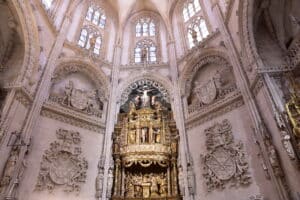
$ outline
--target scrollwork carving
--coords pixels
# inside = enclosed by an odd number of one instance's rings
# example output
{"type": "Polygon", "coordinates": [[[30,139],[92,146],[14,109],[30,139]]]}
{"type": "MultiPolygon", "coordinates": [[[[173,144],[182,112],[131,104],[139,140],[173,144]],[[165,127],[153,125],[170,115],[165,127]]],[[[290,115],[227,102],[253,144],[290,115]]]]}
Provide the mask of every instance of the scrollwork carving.
{"type": "Polygon", "coordinates": [[[65,192],[71,192],[75,191],[78,193],[80,190],[80,185],[85,182],[88,165],[87,161],[81,156],[81,151],[80,144],[81,140],[80,135],[78,132],[60,129],[56,133],[58,140],[50,143],[50,149],[46,150],[43,156],[42,160],[39,174],[36,186],[36,190],[42,191],[43,190],[48,190],[51,192],[57,187],[63,187],[65,192]]]}
{"type": "Polygon", "coordinates": [[[243,144],[240,142],[234,144],[234,140],[231,128],[231,123],[227,120],[225,120],[221,123],[217,123],[213,126],[205,130],[206,136],[206,147],[208,151],[207,155],[202,155],[203,169],[204,170],[203,175],[209,192],[216,189],[224,189],[226,184],[230,184],[230,186],[249,185],[251,182],[251,178],[248,173],[248,164],[245,159],[245,155],[243,151],[243,144]]]}

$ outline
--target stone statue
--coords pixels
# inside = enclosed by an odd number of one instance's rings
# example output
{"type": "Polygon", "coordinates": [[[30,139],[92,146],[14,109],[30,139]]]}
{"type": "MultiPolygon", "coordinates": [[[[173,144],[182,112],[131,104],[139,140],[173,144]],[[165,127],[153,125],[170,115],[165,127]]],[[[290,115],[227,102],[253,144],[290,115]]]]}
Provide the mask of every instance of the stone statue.
{"type": "Polygon", "coordinates": [[[278,177],[282,177],[283,175],[283,173],[281,167],[276,150],[273,144],[272,145],[270,140],[266,140],[267,149],[268,149],[269,160],[272,167],[274,171],[275,176],[278,177]]]}
{"type": "Polygon", "coordinates": [[[63,101],[63,103],[67,105],[67,106],[71,106],[71,99],[72,93],[74,86],[73,80],[72,82],[71,79],[65,87],[65,92],[64,90],[65,95],[63,101]]]}
{"type": "Polygon", "coordinates": [[[146,62],[148,57],[148,49],[145,47],[143,47],[141,51],[141,59],[142,63],[146,62]]]}
{"type": "Polygon", "coordinates": [[[10,155],[5,165],[4,171],[1,179],[0,186],[0,194],[3,193],[3,195],[6,191],[9,185],[15,171],[15,168],[18,160],[19,154],[19,147],[13,147],[13,148],[10,153],[10,155]]]}

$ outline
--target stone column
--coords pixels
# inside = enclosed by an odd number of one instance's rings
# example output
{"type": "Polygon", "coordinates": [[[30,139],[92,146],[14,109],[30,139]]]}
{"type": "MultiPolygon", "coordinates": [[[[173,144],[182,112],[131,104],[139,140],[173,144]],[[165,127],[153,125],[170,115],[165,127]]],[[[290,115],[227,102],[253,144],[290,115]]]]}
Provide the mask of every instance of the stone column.
{"type": "Polygon", "coordinates": [[[179,143],[180,148],[179,152],[181,160],[180,161],[182,165],[183,169],[184,184],[185,192],[184,200],[193,199],[193,197],[189,195],[188,187],[187,174],[187,163],[191,163],[189,150],[186,133],[185,124],[184,112],[182,98],[181,99],[180,89],[178,81],[178,69],[176,55],[175,44],[174,40],[170,40],[168,43],[168,53],[169,57],[170,71],[172,79],[173,87],[173,99],[174,107],[173,105],[175,116],[175,120],[179,131],[180,139],[179,143]]]}
{"type": "Polygon", "coordinates": [[[259,146],[260,152],[265,163],[271,178],[272,183],[277,190],[279,196],[281,200],[288,200],[289,198],[287,191],[281,186],[282,184],[280,178],[277,178],[275,174],[269,158],[268,152],[268,148],[265,143],[269,137],[269,133],[266,129],[264,122],[257,105],[256,100],[250,89],[249,82],[248,84],[247,76],[244,70],[241,62],[239,58],[239,55],[230,33],[227,26],[224,22],[224,20],[219,6],[213,6],[213,13],[218,24],[219,29],[222,35],[225,45],[228,50],[228,55],[232,63],[235,77],[240,90],[243,96],[245,104],[247,107],[255,129],[254,136],[257,141],[259,146]]]}
{"type": "MultiPolygon", "coordinates": [[[[119,43],[115,45],[114,52],[113,66],[111,78],[111,83],[110,100],[108,103],[108,109],[106,129],[104,146],[103,147],[102,156],[105,157],[104,172],[103,192],[101,200],[102,199],[106,199],[106,194],[109,188],[107,188],[108,184],[108,170],[110,166],[110,162],[112,155],[111,149],[112,143],[112,134],[116,120],[117,98],[117,93],[119,74],[119,65],[120,65],[122,46],[121,48],[120,42],[117,42],[119,43]]],[[[117,41],[121,41],[120,40],[120,36],[117,37],[117,41]]]]}
{"type": "MultiPolygon", "coordinates": [[[[64,18],[63,23],[61,30],[58,35],[48,57],[46,67],[45,65],[44,71],[41,76],[37,91],[30,110],[25,120],[23,128],[21,131],[25,144],[29,144],[31,139],[33,130],[38,123],[37,122],[39,118],[41,109],[43,104],[48,97],[51,84],[51,77],[56,65],[56,62],[63,47],[64,42],[71,22],[73,10],[74,11],[80,1],[81,0],[76,0],[71,3],[71,8],[64,18]]],[[[16,163],[14,170],[14,174],[11,179],[8,188],[14,187],[15,182],[18,182],[19,171],[22,169],[23,161],[28,148],[27,146],[22,146],[19,153],[18,157],[18,161],[16,163]]],[[[22,4],[26,4],[23,1],[22,4]]]]}

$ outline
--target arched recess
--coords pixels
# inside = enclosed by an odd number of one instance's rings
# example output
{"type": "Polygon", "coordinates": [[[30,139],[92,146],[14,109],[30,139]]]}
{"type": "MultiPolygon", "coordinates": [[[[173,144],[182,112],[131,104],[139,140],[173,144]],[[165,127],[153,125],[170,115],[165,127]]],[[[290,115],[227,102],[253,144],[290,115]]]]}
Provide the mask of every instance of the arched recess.
{"type": "Polygon", "coordinates": [[[1,116],[4,118],[10,111],[13,95],[14,97],[14,92],[10,92],[13,86],[21,86],[26,87],[29,91],[31,86],[37,81],[35,78],[38,71],[39,62],[38,61],[40,51],[39,36],[35,19],[30,1],[22,1],[12,0],[10,1],[1,1],[0,4],[0,74],[0,102],[1,116]]]}
{"type": "Polygon", "coordinates": [[[197,56],[196,56],[187,63],[179,80],[180,88],[182,96],[185,98],[189,113],[198,112],[204,107],[208,105],[213,104],[222,98],[224,102],[231,97],[234,91],[236,91],[237,87],[232,67],[227,56],[225,52],[221,51],[217,51],[213,49],[210,49],[197,56]]]}
{"type": "Polygon", "coordinates": [[[141,81],[152,81],[155,85],[155,87],[162,91],[166,94],[166,102],[171,104],[172,106],[173,97],[173,93],[172,84],[169,80],[162,76],[157,74],[153,75],[152,73],[147,73],[140,75],[136,75],[125,81],[120,83],[117,92],[118,94],[117,99],[117,103],[121,106],[126,103],[128,99],[128,95],[129,95],[131,91],[130,86],[135,83],[141,81]]]}
{"type": "MultiPolygon", "coordinates": [[[[7,35],[5,39],[6,44],[0,48],[4,51],[6,46],[6,52],[2,52],[0,52],[7,56],[4,59],[5,63],[1,63],[4,68],[6,66],[10,69],[5,69],[2,72],[1,83],[5,88],[13,84],[18,84],[23,83],[31,85],[35,83],[34,76],[38,69],[38,61],[40,49],[39,46],[39,36],[37,26],[33,12],[29,1],[20,2],[20,1],[13,0],[11,1],[2,1],[1,6],[2,8],[6,5],[8,9],[7,12],[0,12],[5,18],[5,13],[8,19],[5,23],[1,23],[2,26],[6,26],[9,28],[4,30],[5,34],[1,33],[2,37],[7,35]],[[10,11],[11,16],[8,15],[10,11]]],[[[4,60],[1,57],[1,62],[4,60]]]]}
{"type": "Polygon", "coordinates": [[[250,66],[249,69],[257,68],[259,72],[278,70],[290,70],[295,66],[293,63],[293,52],[292,52],[299,42],[300,38],[299,34],[300,32],[300,25],[296,23],[300,18],[300,13],[298,8],[300,5],[300,1],[288,1],[284,0],[276,1],[266,1],[268,0],[261,1],[258,0],[254,1],[245,1],[240,4],[239,13],[239,19],[241,38],[242,49],[244,49],[243,56],[246,56],[248,61],[245,65],[251,65],[256,64],[256,66],[250,66]]]}
{"type": "Polygon", "coordinates": [[[109,82],[107,78],[101,69],[97,68],[94,64],[88,61],[80,59],[74,58],[69,58],[60,60],[53,74],[52,79],[52,84],[49,93],[49,101],[55,104],[87,114],[102,118],[105,117],[106,108],[109,96],[109,82]]]}
{"type": "Polygon", "coordinates": [[[97,66],[93,63],[88,60],[84,60],[77,58],[67,58],[59,61],[57,66],[52,76],[52,84],[53,84],[61,80],[66,76],[73,73],[81,73],[85,75],[90,78],[91,81],[96,85],[97,89],[101,90],[101,92],[105,98],[107,100],[109,96],[109,91],[110,87],[108,78],[107,77],[103,71],[97,66]]]}

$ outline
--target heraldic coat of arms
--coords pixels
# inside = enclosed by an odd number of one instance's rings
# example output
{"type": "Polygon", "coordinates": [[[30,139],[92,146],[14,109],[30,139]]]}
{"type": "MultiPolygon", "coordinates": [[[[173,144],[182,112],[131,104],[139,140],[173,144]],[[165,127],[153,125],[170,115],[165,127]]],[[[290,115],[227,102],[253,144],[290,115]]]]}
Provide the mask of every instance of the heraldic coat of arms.
{"type": "Polygon", "coordinates": [[[226,182],[232,186],[245,185],[250,184],[250,177],[248,174],[248,164],[245,160],[245,155],[243,151],[243,146],[241,142],[236,144],[235,145],[231,129],[230,121],[225,120],[221,123],[217,123],[213,126],[205,130],[206,136],[206,145],[208,153],[206,155],[202,155],[202,161],[204,165],[203,169],[204,171],[203,175],[209,192],[217,188],[224,189],[226,182]]]}

